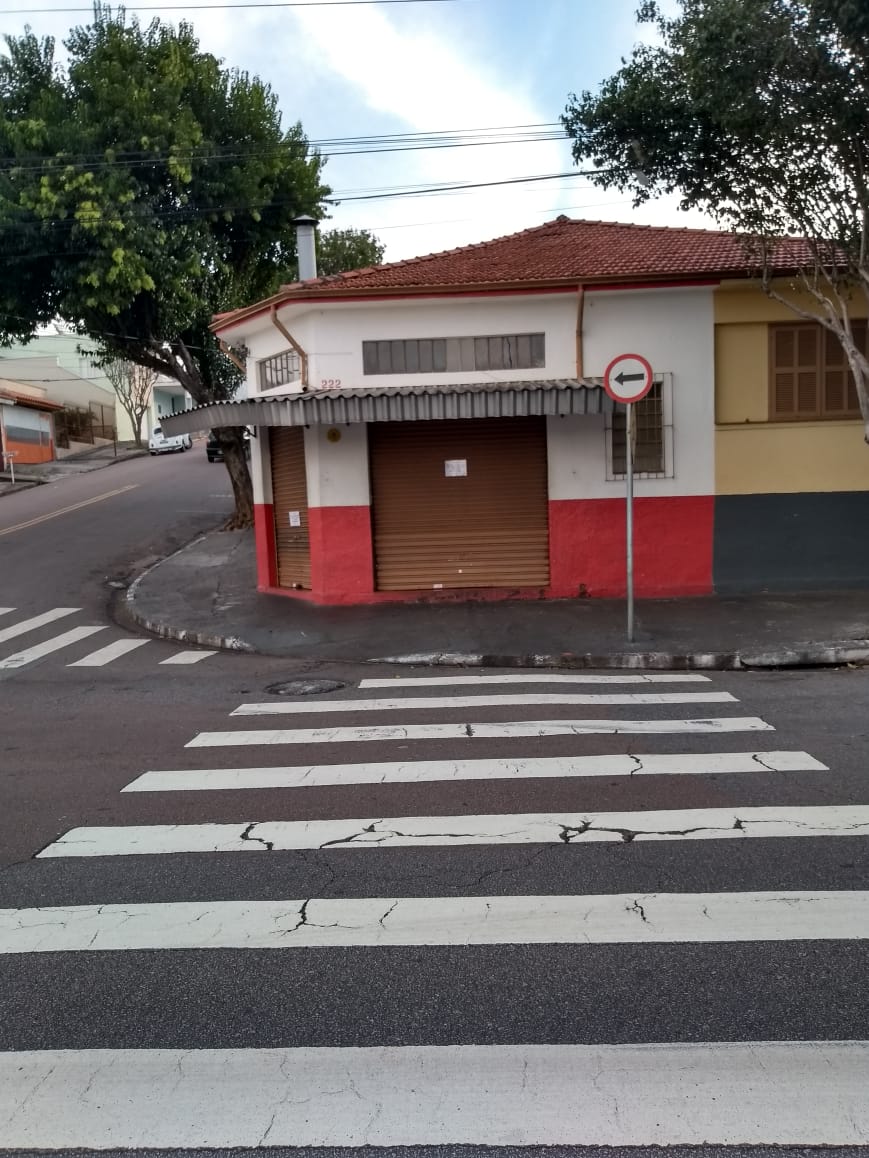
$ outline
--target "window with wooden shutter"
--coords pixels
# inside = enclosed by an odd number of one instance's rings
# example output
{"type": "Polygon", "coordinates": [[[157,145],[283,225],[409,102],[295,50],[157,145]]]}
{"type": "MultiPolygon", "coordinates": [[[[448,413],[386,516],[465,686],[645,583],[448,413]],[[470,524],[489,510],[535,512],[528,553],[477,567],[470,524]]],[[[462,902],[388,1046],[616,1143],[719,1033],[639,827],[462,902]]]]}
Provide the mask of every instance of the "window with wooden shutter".
{"type": "MultiPolygon", "coordinates": [[[[859,418],[860,414],[854,377],[849,368],[845,351],[836,336],[818,324],[810,323],[770,325],[770,421],[829,420],[859,418]]],[[[851,323],[854,337],[861,349],[867,352],[867,323],[861,320],[851,323]]]]}

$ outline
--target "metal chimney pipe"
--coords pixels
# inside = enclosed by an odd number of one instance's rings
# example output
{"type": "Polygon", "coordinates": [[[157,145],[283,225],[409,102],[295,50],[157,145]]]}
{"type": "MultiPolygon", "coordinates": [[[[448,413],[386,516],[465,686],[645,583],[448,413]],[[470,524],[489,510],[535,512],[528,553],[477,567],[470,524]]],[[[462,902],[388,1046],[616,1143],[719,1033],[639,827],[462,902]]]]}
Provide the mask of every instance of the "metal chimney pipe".
{"type": "Polygon", "coordinates": [[[298,276],[300,281],[306,281],[317,277],[316,243],[315,237],[316,219],[310,216],[304,215],[293,220],[296,227],[298,267],[298,276]]]}

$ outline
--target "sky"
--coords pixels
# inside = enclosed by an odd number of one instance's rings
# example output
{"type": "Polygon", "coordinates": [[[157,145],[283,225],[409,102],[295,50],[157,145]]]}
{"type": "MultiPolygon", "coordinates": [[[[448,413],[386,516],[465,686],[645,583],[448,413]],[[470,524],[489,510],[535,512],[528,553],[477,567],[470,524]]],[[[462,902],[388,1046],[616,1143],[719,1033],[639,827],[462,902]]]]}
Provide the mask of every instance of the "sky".
{"type": "MultiPolygon", "coordinates": [[[[225,63],[257,75],[274,87],[286,125],[300,121],[310,141],[389,134],[486,131],[535,125],[534,136],[555,137],[570,93],[596,89],[648,31],[635,23],[636,0],[451,0],[350,4],[327,0],[309,6],[252,7],[239,0],[231,7],[199,7],[176,2],[176,7],[146,11],[130,1],[126,9],[144,21],[156,16],[173,24],[184,18],[192,24],[203,47],[225,63]]],[[[371,229],[386,246],[386,260],[396,260],[478,242],[538,225],[563,213],[576,218],[674,226],[711,226],[699,213],[680,213],[676,199],[660,200],[635,210],[623,193],[596,187],[576,172],[567,138],[330,157],[323,177],[337,196],[348,198],[334,208],[326,227],[371,229]],[[567,173],[565,178],[435,194],[354,201],[350,197],[424,186],[502,181],[567,173]]],[[[80,0],[0,0],[0,30],[16,35],[29,24],[37,34],[64,39],[72,25],[88,21],[89,7],[80,0]]]]}

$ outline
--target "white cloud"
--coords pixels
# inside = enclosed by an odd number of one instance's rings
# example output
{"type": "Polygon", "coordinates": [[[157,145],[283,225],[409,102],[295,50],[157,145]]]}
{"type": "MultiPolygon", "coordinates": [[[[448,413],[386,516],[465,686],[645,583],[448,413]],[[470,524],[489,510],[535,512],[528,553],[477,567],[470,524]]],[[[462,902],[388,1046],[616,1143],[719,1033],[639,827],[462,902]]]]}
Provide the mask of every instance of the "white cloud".
{"type": "MultiPolygon", "coordinates": [[[[316,72],[325,86],[338,79],[358,94],[358,99],[374,113],[394,119],[400,131],[425,132],[553,122],[553,111],[540,109],[505,76],[498,76],[480,51],[463,42],[456,12],[451,13],[453,33],[449,39],[436,28],[416,20],[402,24],[382,10],[367,7],[295,10],[292,16],[300,34],[295,46],[304,66],[316,72]]],[[[374,202],[347,202],[335,211],[335,223],[382,228],[390,259],[445,248],[536,225],[557,212],[562,186],[568,187],[567,200],[576,200],[577,177],[567,182],[498,186],[446,195],[374,202]]],[[[384,186],[506,181],[522,176],[566,172],[573,168],[566,141],[496,145],[382,155],[377,183],[384,186]]]]}

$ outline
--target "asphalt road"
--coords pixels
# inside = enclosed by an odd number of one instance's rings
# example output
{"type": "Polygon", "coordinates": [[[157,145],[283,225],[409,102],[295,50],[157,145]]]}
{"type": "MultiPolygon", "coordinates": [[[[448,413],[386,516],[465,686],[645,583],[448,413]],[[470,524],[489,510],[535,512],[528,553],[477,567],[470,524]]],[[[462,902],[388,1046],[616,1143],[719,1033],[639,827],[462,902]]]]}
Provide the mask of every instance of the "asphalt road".
{"type": "Polygon", "coordinates": [[[363,679],[432,675],[221,653],[179,665],[180,645],[151,640],[100,668],[68,666],[100,646],[135,637],[111,621],[109,580],[126,581],[137,567],[219,521],[230,505],[225,474],[200,452],[158,460],[147,458],[0,501],[0,605],[0,660],[83,623],[101,631],[0,674],[0,909],[28,911],[0,919],[0,1144],[15,1153],[52,1149],[224,1154],[257,1142],[283,1154],[297,1139],[308,1153],[393,1155],[403,1139],[412,1152],[463,1158],[482,1153],[526,1156],[539,1141],[555,1156],[660,1142],[709,1142],[704,1154],[732,1153],[742,1143],[780,1143],[795,1156],[803,1144],[838,1143],[844,1155],[869,1142],[862,1052],[840,1079],[833,1056],[818,1079],[800,1051],[869,1041],[869,922],[857,912],[844,935],[817,932],[831,892],[848,904],[869,886],[869,822],[839,810],[868,805],[869,672],[713,673],[707,683],[359,688],[363,679]],[[511,944],[482,932],[503,901],[592,897],[642,908],[635,931],[618,943],[564,933],[565,916],[526,938],[527,916],[518,916],[511,944]],[[507,694],[731,694],[722,702],[522,703],[323,712],[328,701],[507,694]],[[122,791],[146,771],[239,770],[239,779],[297,766],[314,769],[300,787],[122,791]],[[265,689],[304,670],[341,681],[343,689],[305,699],[303,713],[230,716],[241,704],[288,704],[265,689]],[[425,1104],[430,1078],[395,1109],[393,1089],[415,1057],[408,1049],[439,1048],[450,1061],[435,1106],[425,1104]],[[715,907],[721,897],[767,894],[804,924],[783,934],[774,911],[727,934],[715,907]],[[533,721],[656,721],[656,734],[479,734],[533,721]],[[294,899],[313,905],[274,942],[235,943],[259,904],[294,899]],[[533,1115],[546,1093],[534,1085],[537,1047],[568,1050],[551,1063],[552,1089],[576,1066],[576,1107],[566,1098],[542,1124],[533,1115]],[[394,902],[464,904],[477,898],[487,911],[460,936],[451,910],[415,917],[382,943],[394,902]],[[640,832],[663,809],[662,840],[629,835],[591,841],[575,817],[627,812],[640,832]],[[628,755],[674,757],[674,768],[593,775],[573,759],[628,755]],[[123,855],[65,855],[64,838],[77,829],[117,829],[123,855]],[[230,1067],[263,1065],[278,1050],[283,1085],[274,1105],[256,1102],[270,1077],[233,1084],[230,1067]],[[669,936],[655,923],[657,898],[703,896],[700,926],[678,913],[669,936]],[[131,838],[199,841],[203,824],[225,851],[132,851],[131,838]],[[649,1049],[648,1062],[598,1060],[589,1084],[572,1049],[649,1049]],[[166,947],[166,937],[194,938],[225,902],[244,902],[252,911],[216,920],[208,947],[166,947]],[[680,1062],[685,1098],[668,1103],[669,1049],[707,1048],[711,1058],[680,1062]],[[740,1087],[741,1064],[719,1064],[720,1051],[745,1043],[760,1051],[755,1085],[740,1087]],[[364,820],[352,839],[307,838],[300,822],[364,820]],[[63,948],[83,918],[120,921],[108,938],[63,948]],[[376,914],[316,918],[318,901],[364,902],[378,897],[376,914]],[[2,631],[22,619],[62,607],[82,609],[3,642],[2,631]],[[756,808],[796,818],[788,831],[769,838],[752,829],[756,808]],[[527,815],[551,817],[555,835],[528,840],[520,835],[527,815]],[[506,766],[542,757],[561,761],[553,776],[506,766]],[[413,779],[425,761],[449,762],[451,779],[413,779]],[[265,742],[275,729],[320,730],[305,741],[265,742]],[[775,751],[809,754],[799,769],[775,771],[775,751]],[[452,739],[413,734],[415,725],[460,725],[452,739]],[[327,1067],[360,1056],[368,1068],[336,1079],[327,1067]],[[38,948],[15,941],[20,919],[40,929],[38,948]],[[739,752],[759,755],[746,771],[719,771],[739,752]],[[3,535],[3,531],[92,498],[96,502],[3,535]],[[738,717],[774,727],[724,731],[715,725],[738,717]],[[401,1069],[371,1096],[362,1078],[377,1083],[396,1057],[401,1069]],[[706,1106],[699,1076],[708,1062],[717,1083],[706,1106]],[[206,1078],[194,1072],[213,1050],[227,1051],[206,1078]],[[199,910],[160,909],[140,927],[142,906],[199,905],[199,910]],[[465,761],[507,761],[474,779],[465,761]],[[240,747],[203,735],[256,732],[240,747]],[[430,834],[415,843],[383,833],[406,833],[417,822],[430,834]],[[371,738],[331,729],[403,728],[371,738]],[[705,732],[677,730],[685,718],[713,721],[705,732]],[[455,1125],[465,1096],[474,1109],[472,1125],[455,1125]],[[508,1096],[515,1050],[525,1077],[508,1096]],[[701,1135],[683,1133],[682,1112],[701,1121],[701,1135]],[[429,1112],[452,1138],[420,1124],[429,1112]],[[828,835],[798,835],[818,823],[832,825],[828,835]],[[798,1051],[780,1063],[767,1054],[775,1048],[798,1051]],[[570,839],[557,837],[558,822],[573,824],[570,839]],[[863,1094],[847,1094],[849,1071],[863,1094]],[[486,834],[507,824],[504,841],[486,834]]]}

